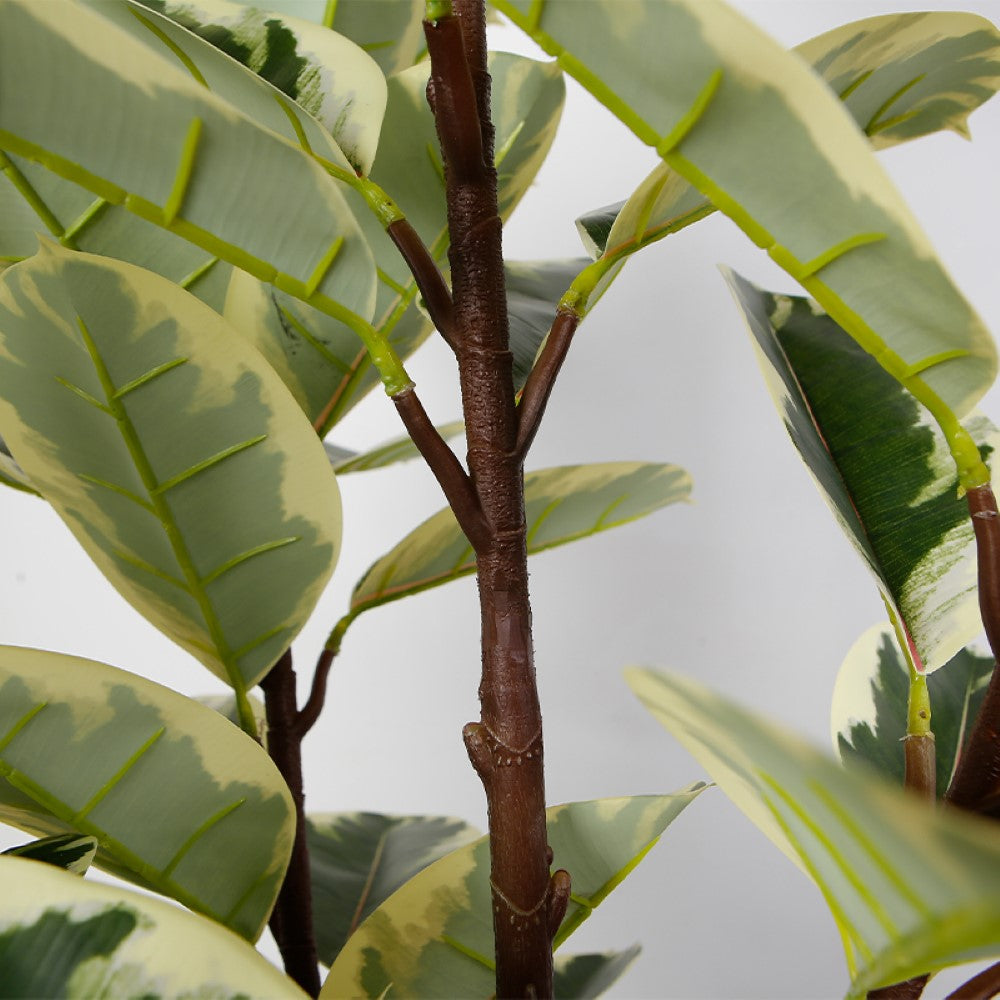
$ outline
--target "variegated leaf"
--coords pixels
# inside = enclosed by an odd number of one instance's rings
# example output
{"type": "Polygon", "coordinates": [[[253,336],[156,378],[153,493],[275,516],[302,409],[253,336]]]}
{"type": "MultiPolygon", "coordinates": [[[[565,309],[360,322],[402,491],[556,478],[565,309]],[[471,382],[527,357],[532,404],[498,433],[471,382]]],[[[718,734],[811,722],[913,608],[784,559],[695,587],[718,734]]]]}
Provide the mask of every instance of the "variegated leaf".
{"type": "Polygon", "coordinates": [[[494,0],[494,5],[522,27],[680,175],[729,216],[784,269],[802,284],[846,330],[945,423],[966,414],[994,380],[997,354],[987,331],[936,259],[923,233],[841,103],[795,54],[787,52],[727,5],[689,0],[635,0],[629,3],[593,0],[584,9],[569,0],[494,0]]]}
{"type": "Polygon", "coordinates": [[[849,771],[796,737],[737,706],[687,678],[631,668],[628,683],[650,711],[685,746],[740,809],[818,884],[841,931],[851,978],[850,998],[862,998],[868,990],[956,964],[1000,955],[1000,844],[993,825],[957,811],[934,812],[916,797],[874,775],[849,771]]]}
{"type": "MultiPolygon", "coordinates": [[[[909,668],[900,653],[891,626],[875,626],[860,637],[844,660],[837,677],[831,709],[831,723],[834,745],[845,765],[861,761],[873,767],[892,782],[902,786],[904,775],[903,739],[905,735],[910,685],[909,668]]],[[[944,796],[989,682],[994,660],[966,647],[926,679],[930,704],[930,728],[934,735],[938,798],[944,796]]]]}
{"type": "MultiPolygon", "coordinates": [[[[327,443],[326,448],[335,472],[339,475],[353,472],[374,470],[419,457],[419,451],[409,435],[395,438],[362,453],[344,452],[327,443]]],[[[464,433],[464,421],[453,421],[435,428],[443,440],[449,440],[464,433]]]]}
{"type": "Polygon", "coordinates": [[[81,833],[98,838],[97,866],[146,888],[168,895],[254,941],[259,936],[278,892],[290,856],[295,821],[292,801],[279,772],[259,745],[212,710],[144,678],[93,661],[37,650],[0,647],[0,820],[36,834],[81,833]]]}
{"type": "Polygon", "coordinates": [[[215,313],[165,279],[132,266],[47,245],[39,255],[6,271],[0,283],[0,432],[32,482],[66,522],[103,573],[141,613],[233,687],[239,699],[264,676],[304,623],[333,568],[340,540],[339,491],[320,443],[274,371],[215,313]]]}
{"type": "Polygon", "coordinates": [[[447,817],[409,816],[391,816],[372,813],[311,815],[307,822],[312,891],[319,958],[326,965],[331,965],[350,936],[369,915],[408,880],[440,858],[480,837],[480,832],[461,820],[447,817]]]}
{"type": "MultiPolygon", "coordinates": [[[[225,307],[225,315],[263,350],[323,436],[378,382],[379,375],[352,328],[279,290],[240,273],[234,275],[225,307]]],[[[379,152],[370,178],[391,194],[433,255],[443,262],[448,244],[443,175],[434,120],[425,100],[429,68],[422,63],[388,80],[388,101],[379,152]]],[[[492,106],[497,127],[496,142],[501,217],[507,217],[530,184],[554,137],[564,98],[564,84],[559,70],[552,65],[500,52],[491,56],[492,106]]],[[[373,214],[358,215],[362,230],[375,255],[379,277],[374,325],[400,358],[407,358],[434,329],[418,306],[416,285],[396,248],[373,214]]]]}
{"type": "Polygon", "coordinates": [[[553,992],[556,997],[574,998],[574,1000],[591,1000],[604,994],[632,964],[641,952],[640,945],[634,945],[623,952],[611,952],[565,956],[561,955],[555,956],[553,992]]]}
{"type": "MultiPolygon", "coordinates": [[[[973,533],[945,438],[910,394],[891,377],[828,316],[807,299],[764,292],[732,272],[726,275],[754,339],[762,369],[788,432],[843,529],[875,577],[878,586],[916,644],[916,670],[935,670],[981,631],[973,533]]],[[[975,415],[967,424],[985,457],[1000,445],[1000,433],[987,419],[975,415]]]]}
{"type": "Polygon", "coordinates": [[[334,5],[326,4],[325,15],[328,19],[332,11],[332,22],[328,22],[330,27],[349,38],[367,52],[378,64],[387,77],[396,74],[416,63],[426,48],[422,25],[425,9],[424,0],[380,0],[376,5],[369,0],[338,0],[334,5]]]}
{"type": "MultiPolygon", "coordinates": [[[[690,477],[677,466],[647,463],[621,462],[550,468],[525,474],[525,494],[529,555],[635,520],[670,504],[687,500],[690,490],[690,477]]],[[[433,587],[474,572],[475,560],[472,548],[448,508],[431,517],[372,565],[353,591],[349,617],[354,618],[365,610],[433,587]]]]}
{"type": "MultiPolygon", "coordinates": [[[[193,35],[183,33],[151,11],[119,0],[88,6],[56,0],[41,5],[12,0],[0,9],[0,167],[45,228],[63,243],[149,265],[221,305],[227,278],[211,274],[219,258],[341,317],[349,314],[365,322],[374,309],[375,269],[371,253],[341,190],[313,153],[346,172],[354,170],[324,130],[274,88],[193,35]],[[129,212],[195,246],[197,253],[131,222],[129,212]],[[222,96],[206,89],[206,73],[222,96]]],[[[18,242],[0,248],[6,257],[31,254],[23,220],[12,233],[18,242]]]]}
{"type": "Polygon", "coordinates": [[[235,997],[268,996],[304,1000],[306,994],[244,941],[216,923],[148,896],[74,877],[49,866],[14,858],[0,858],[0,877],[5,888],[0,905],[0,978],[5,994],[12,997],[63,997],[69,1000],[92,1000],[97,997],[196,997],[200,1000],[231,1000],[235,997]]]}
{"type": "MultiPolygon", "coordinates": [[[[380,997],[388,986],[400,995],[415,998],[449,996],[490,997],[495,989],[488,838],[483,838],[442,858],[410,880],[374,912],[349,939],[331,969],[320,997],[380,997]]],[[[571,872],[573,894],[566,917],[553,945],[558,948],[640,861],[674,819],[706,786],[699,783],[672,795],[600,800],[553,807],[547,811],[548,839],[554,854],[553,865],[571,872]]]]}
{"type": "Polygon", "coordinates": [[[43,862],[77,875],[84,875],[95,858],[99,842],[95,836],[75,833],[67,833],[50,836],[5,850],[2,854],[43,862]]]}
{"type": "MultiPolygon", "coordinates": [[[[304,109],[326,128],[357,173],[368,174],[374,158],[385,107],[386,90],[384,77],[376,62],[349,39],[326,27],[293,16],[269,11],[265,3],[259,8],[228,0],[138,0],[142,5],[195,34],[252,71],[304,109]]],[[[150,30],[164,35],[172,45],[191,56],[189,40],[171,24],[135,10],[131,12],[140,23],[148,19],[150,30]]],[[[213,92],[225,93],[209,73],[224,71],[224,63],[206,60],[206,69],[200,69],[213,92]]],[[[272,92],[261,89],[261,106],[270,105],[269,112],[282,112],[272,92]]],[[[245,104],[236,105],[257,120],[264,121],[245,104]]],[[[107,7],[107,0],[95,0],[100,7],[107,7]]]]}
{"type": "MultiPolygon", "coordinates": [[[[986,18],[958,11],[882,15],[846,24],[804,42],[792,50],[807,61],[838,96],[876,150],[946,129],[968,136],[967,117],[1000,87],[1000,33],[986,18]]],[[[623,257],[716,211],[714,205],[664,163],[655,168],[628,200],[584,215],[576,222],[591,256],[623,257]]]]}

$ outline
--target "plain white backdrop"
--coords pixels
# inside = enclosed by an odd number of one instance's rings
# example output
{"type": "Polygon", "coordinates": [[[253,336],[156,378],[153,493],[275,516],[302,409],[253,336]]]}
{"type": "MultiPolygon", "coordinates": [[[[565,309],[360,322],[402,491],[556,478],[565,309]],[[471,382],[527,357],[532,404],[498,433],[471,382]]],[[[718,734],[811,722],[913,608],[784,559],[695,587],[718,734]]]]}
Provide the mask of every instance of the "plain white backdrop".
{"type": "MultiPolygon", "coordinates": [[[[530,467],[624,459],[675,462],[694,476],[693,503],[536,558],[532,565],[536,658],[546,729],[548,799],[553,803],[611,796],[669,792],[705,775],[634,699],[622,681],[622,666],[638,663],[686,672],[828,747],[830,697],[838,665],[860,632],[884,616],[878,594],[793,450],[763,384],[741,319],[716,268],[720,262],[771,288],[795,291],[789,280],[725,218],[714,216],[636,257],[580,330],[530,458],[530,467]]],[[[643,954],[610,995],[654,998],[825,998],[843,995],[848,979],[837,932],[819,892],[715,789],[688,807],[642,864],[569,943],[571,952],[645,945],[643,954]]],[[[468,579],[365,614],[350,629],[333,672],[326,711],[305,744],[308,809],[313,812],[359,810],[458,815],[485,828],[483,793],[461,746],[462,724],[478,717],[478,618],[474,581],[468,579]]],[[[4,563],[0,579],[0,641],[84,655],[141,673],[191,695],[222,691],[221,683],[147,624],[103,581],[57,518],[38,500],[8,491],[1,494],[4,563]]],[[[929,137],[880,155],[958,283],[994,332],[1000,332],[1000,274],[994,236],[999,221],[1000,99],[972,116],[972,144],[952,134],[929,137]]],[[[654,165],[656,157],[570,80],[563,128],[550,158],[506,230],[505,248],[510,260],[583,255],[573,222],[584,211],[623,199],[654,165]]],[[[436,485],[422,465],[414,464],[342,478],[346,533],[340,565],[310,625],[295,644],[301,696],[328,630],[346,610],[351,587],[372,561],[443,504],[436,485]]],[[[844,22],[881,13],[925,9],[971,10],[1000,22],[1000,0],[916,3],[869,0],[738,0],[734,5],[788,46],[844,22]]],[[[408,365],[432,418],[441,422],[460,415],[450,352],[433,341],[408,365]]],[[[400,433],[394,409],[376,392],[350,415],[332,439],[359,449],[400,433]]],[[[542,57],[515,29],[498,30],[494,47],[542,57]]],[[[983,409],[1000,421],[1000,396],[992,394],[983,409]]]]}

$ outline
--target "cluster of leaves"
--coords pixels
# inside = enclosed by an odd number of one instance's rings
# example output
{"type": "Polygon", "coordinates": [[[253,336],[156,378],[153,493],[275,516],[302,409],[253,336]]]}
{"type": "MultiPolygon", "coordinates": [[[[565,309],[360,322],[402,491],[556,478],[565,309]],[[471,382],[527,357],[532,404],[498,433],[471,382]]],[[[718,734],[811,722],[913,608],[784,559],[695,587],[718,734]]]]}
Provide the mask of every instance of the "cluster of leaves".
{"type": "MultiPolygon", "coordinates": [[[[236,729],[215,710],[106,664],[25,649],[0,649],[0,820],[46,838],[23,850],[50,866],[4,857],[0,966],[14,995],[295,995],[295,987],[252,949],[274,903],[291,849],[295,812],[282,779],[259,743],[251,692],[306,622],[337,561],[342,529],[337,477],[382,467],[415,454],[405,440],[356,456],[321,442],[372,387],[405,388],[405,360],[432,332],[416,287],[383,226],[404,215],[443,267],[448,239],[420,28],[423,0],[339,0],[319,25],[218,0],[83,0],[42,4],[9,0],[0,9],[0,479],[51,504],[108,579],[139,612],[233,688],[236,729]],[[189,912],[77,877],[89,863],[184,904],[189,912]]],[[[664,160],[627,201],[578,220],[591,260],[506,265],[517,387],[526,380],[558,302],[585,316],[633,252],[722,209],[821,303],[771,294],[730,276],[793,440],[877,580],[913,668],[950,678],[937,737],[954,762],[986,671],[978,660],[943,666],[977,632],[970,529],[948,501],[994,447],[995,428],[978,415],[966,421],[972,453],[954,433],[996,374],[993,343],[940,267],[834,94],[877,148],[953,128],[1000,85],[1000,34],[974,16],[900,15],[847,26],[799,47],[816,74],[721,5],[644,1],[626,18],[613,0],[594,0],[583,19],[571,1],[493,0],[558,62],[491,56],[501,216],[513,212],[554,138],[569,71],[664,160]],[[881,426],[889,459],[858,435],[859,413],[881,426]],[[880,293],[878,274],[890,268],[898,281],[891,303],[880,293]],[[669,40],[670,53],[646,47],[642,35],[669,40]]],[[[818,883],[842,928],[854,992],[1000,949],[1000,847],[970,819],[922,816],[882,779],[845,769],[687,681],[634,672],[629,683],[726,790],[818,883]]],[[[459,820],[355,814],[311,817],[309,836],[325,995],[490,995],[493,969],[487,843],[459,820]]],[[[677,466],[630,462],[536,470],[526,480],[529,551],[538,552],[646,515],[687,497],[691,481],[677,466]]],[[[574,895],[557,946],[590,914],[704,786],[663,796],[571,804],[549,810],[555,864],[572,872],[574,895]]],[[[444,509],[372,563],[330,638],[332,652],[360,613],[473,572],[472,548],[444,509]]],[[[883,656],[856,657],[849,669],[880,694],[868,726],[851,706],[835,721],[845,753],[872,761],[896,781],[901,668],[883,656]]],[[[595,996],[634,958],[635,950],[557,961],[559,994],[595,996]]]]}

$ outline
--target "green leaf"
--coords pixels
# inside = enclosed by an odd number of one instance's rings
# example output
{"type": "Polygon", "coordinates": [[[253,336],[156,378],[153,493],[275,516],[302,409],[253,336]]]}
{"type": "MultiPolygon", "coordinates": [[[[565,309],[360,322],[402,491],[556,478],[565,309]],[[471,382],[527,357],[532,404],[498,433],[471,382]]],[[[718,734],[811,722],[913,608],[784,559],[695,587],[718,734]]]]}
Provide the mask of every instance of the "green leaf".
{"type": "Polygon", "coordinates": [[[39,255],[6,271],[0,281],[0,432],[32,482],[54,507],[107,578],[148,619],[233,687],[239,699],[265,675],[304,623],[332,571],[340,541],[339,493],[321,444],[274,372],[218,315],[165,279],[129,265],[46,245],[39,255]]]}
{"type": "MultiPolygon", "coordinates": [[[[13,0],[0,8],[0,142],[7,181],[19,176],[18,186],[53,235],[70,244],[147,263],[146,235],[124,223],[117,205],[201,248],[193,259],[169,260],[172,280],[197,282],[196,271],[220,258],[338,315],[371,316],[374,303],[375,269],[371,254],[341,190],[312,153],[348,172],[351,167],[324,130],[269,85],[193,35],[183,33],[184,49],[172,48],[147,27],[158,15],[121,2],[97,3],[95,8],[55,0],[41,5],[13,0]],[[204,70],[229,98],[266,117],[263,124],[205,88],[204,70]]],[[[165,20],[154,25],[166,36],[175,29],[165,20]]],[[[14,252],[31,253],[24,245],[14,252]]]]}
{"type": "Polygon", "coordinates": [[[625,951],[555,957],[554,994],[557,998],[572,998],[576,1000],[590,1000],[603,994],[632,964],[641,950],[640,945],[634,945],[625,951]]]}
{"type": "Polygon", "coordinates": [[[686,0],[673,2],[592,0],[583,16],[579,4],[565,0],[494,0],[495,5],[525,30],[680,175],[729,216],[784,269],[801,283],[846,330],[946,424],[968,412],[995,378],[996,352],[988,333],[935,258],[924,235],[840,102],[795,54],[787,52],[727,5],[686,0]]]}
{"type": "Polygon", "coordinates": [[[6,443],[0,437],[0,482],[20,491],[38,495],[38,492],[10,453],[6,443]]]}
{"type": "MultiPolygon", "coordinates": [[[[912,397],[823,312],[807,299],[767,293],[730,271],[725,274],[752,333],[763,372],[789,434],[848,537],[871,570],[886,601],[902,621],[916,646],[916,670],[935,670],[981,631],[973,534],[965,503],[958,498],[958,481],[945,438],[912,397]]],[[[1000,432],[986,419],[975,415],[967,425],[984,458],[1000,445],[1000,432]]]]}
{"type": "Polygon", "coordinates": [[[537,354],[548,333],[556,314],[556,307],[573,280],[587,264],[586,259],[567,259],[563,260],[520,262],[507,262],[505,268],[507,299],[510,334],[510,348],[514,357],[514,383],[518,391],[522,388],[533,366],[537,354]]]}
{"type": "MultiPolygon", "coordinates": [[[[351,452],[343,454],[334,446],[326,445],[335,472],[339,475],[353,472],[374,470],[420,457],[419,451],[409,436],[400,436],[359,454],[351,452]]],[[[453,421],[435,428],[443,440],[450,440],[464,433],[464,421],[453,421]]]]}
{"type": "Polygon", "coordinates": [[[185,1000],[230,1000],[236,997],[270,996],[302,1000],[306,994],[244,941],[213,922],[158,900],[116,887],[92,883],[45,865],[14,858],[0,858],[0,879],[5,888],[0,905],[0,997],[64,997],[70,1000],[91,1000],[98,997],[169,997],[185,1000]]]}
{"type": "MultiPolygon", "coordinates": [[[[234,693],[217,695],[203,695],[196,698],[199,703],[211,709],[236,726],[241,726],[240,707],[234,693]]],[[[267,749],[267,733],[266,710],[263,700],[253,694],[248,694],[246,699],[255,720],[257,738],[263,747],[267,749]]]]}
{"type": "MultiPolygon", "coordinates": [[[[490,895],[488,838],[483,838],[442,858],[409,881],[372,914],[350,938],[331,969],[320,997],[380,997],[391,983],[393,993],[412,998],[449,996],[488,997],[494,993],[492,908],[490,895]]],[[[548,839],[554,853],[553,865],[571,872],[573,893],[567,915],[554,943],[557,948],[628,875],[673,820],[706,786],[699,783],[672,795],[599,800],[553,807],[547,811],[548,839]]]]}
{"type": "Polygon", "coordinates": [[[338,0],[333,6],[334,13],[331,27],[352,40],[370,54],[387,76],[396,74],[416,63],[426,46],[422,26],[425,7],[424,0],[381,0],[375,5],[369,0],[338,0]]]}
{"type": "Polygon", "coordinates": [[[446,817],[392,816],[371,813],[313,815],[307,819],[307,830],[317,942],[320,961],[330,966],[360,923],[406,882],[431,863],[478,838],[481,833],[461,820],[446,817]]]}
{"type": "MultiPolygon", "coordinates": [[[[649,463],[621,462],[551,468],[525,474],[525,494],[529,555],[635,520],[670,504],[686,500],[690,491],[690,476],[677,466],[649,463]]],[[[474,551],[459,528],[449,507],[428,519],[371,566],[352,593],[350,617],[355,617],[363,611],[475,572],[474,551]]]]}
{"type": "MultiPolygon", "coordinates": [[[[968,137],[966,118],[1000,88],[1000,32],[987,20],[975,14],[933,12],[883,15],[845,24],[793,48],[828,84],[877,150],[946,129],[968,137]]],[[[576,223],[591,256],[628,254],[715,211],[711,203],[663,163],[652,172],[629,199],[582,216],[576,223]]]]}
{"type": "MultiPolygon", "coordinates": [[[[228,0],[139,0],[144,6],[166,17],[153,17],[132,9],[139,24],[147,19],[153,28],[190,55],[191,43],[170,21],[208,42],[276,88],[320,122],[358,173],[367,174],[374,158],[385,106],[386,88],[383,74],[376,62],[349,39],[325,27],[300,18],[269,12],[228,0]]],[[[281,110],[272,94],[262,88],[262,105],[269,105],[268,112],[281,110]]],[[[212,91],[225,94],[206,68],[201,71],[212,91]]],[[[222,76],[224,62],[205,62],[222,76]]],[[[254,119],[264,122],[244,104],[237,104],[254,119]]],[[[95,0],[102,9],[108,0],[95,0]]]]}
{"type": "MultiPolygon", "coordinates": [[[[224,310],[233,324],[249,334],[280,373],[311,420],[324,436],[378,382],[379,376],[353,330],[337,319],[243,274],[235,274],[224,310]]],[[[448,245],[443,175],[434,121],[426,102],[428,67],[422,63],[388,80],[388,100],[378,155],[370,178],[390,194],[436,259],[443,262],[448,245]]],[[[566,91],[557,66],[499,52],[490,56],[501,218],[507,218],[531,182],[552,142],[566,91]]],[[[365,212],[358,220],[375,256],[379,279],[373,324],[401,359],[410,356],[432,331],[432,325],[418,307],[416,286],[396,247],[373,215],[365,212]]]]}
{"type": "Polygon", "coordinates": [[[36,834],[81,833],[98,838],[97,867],[178,900],[253,940],[259,936],[275,899],[288,862],[294,834],[294,806],[280,774],[260,746],[212,710],[148,680],[94,661],[34,650],[0,646],[0,820],[36,834]]]}
{"type": "Polygon", "coordinates": [[[961,963],[1000,954],[1000,845],[993,825],[956,811],[934,812],[915,797],[873,775],[849,771],[789,733],[740,708],[689,679],[632,668],[626,673],[630,686],[656,718],[693,754],[736,805],[819,885],[841,932],[852,982],[850,997],[862,998],[869,989],[961,963]]]}
{"type": "MultiPolygon", "coordinates": [[[[849,764],[862,761],[872,766],[891,782],[902,785],[904,772],[902,740],[905,735],[909,692],[909,670],[898,649],[890,626],[873,626],[858,639],[843,662],[835,686],[831,714],[833,740],[843,762],[849,764]]],[[[993,659],[967,648],[960,651],[941,669],[929,676],[927,681],[931,708],[930,728],[934,732],[937,767],[937,796],[943,797],[973,721],[977,715],[992,673],[993,659]]]]}
{"type": "Polygon", "coordinates": [[[2,851],[4,855],[16,856],[49,864],[74,874],[83,876],[94,860],[98,846],[98,840],[94,836],[75,833],[68,833],[50,836],[2,851]]]}

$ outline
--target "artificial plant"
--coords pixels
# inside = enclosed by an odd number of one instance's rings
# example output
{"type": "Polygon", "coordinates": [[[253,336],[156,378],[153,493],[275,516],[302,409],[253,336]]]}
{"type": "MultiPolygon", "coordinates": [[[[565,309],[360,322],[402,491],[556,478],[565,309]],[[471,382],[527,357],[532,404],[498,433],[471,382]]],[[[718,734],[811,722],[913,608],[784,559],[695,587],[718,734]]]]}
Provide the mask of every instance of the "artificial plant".
{"type": "MultiPolygon", "coordinates": [[[[0,290],[0,421],[5,482],[47,500],[126,600],[232,688],[236,730],[215,711],[101,664],[12,647],[3,653],[2,818],[33,832],[96,838],[96,864],[177,900],[252,941],[268,919],[294,990],[320,993],[319,959],[330,968],[323,995],[481,993],[535,997],[598,992],[632,956],[590,956],[553,965],[552,952],[632,868],[701,785],[668,795],[546,808],[541,714],[533,661],[527,555],[650,513],[687,496],[687,475],[665,464],[624,462],[523,471],[573,335],[632,253],[721,209],[816,299],[826,322],[935,419],[954,470],[943,489],[966,493],[977,529],[983,621],[996,635],[996,506],[989,488],[989,447],[962,423],[996,374],[995,347],[874,159],[870,149],[955,127],[1000,84],[997,30],[982,18],[923,14],[862,21],[788,53],[722,3],[494,0],[556,63],[489,54],[482,0],[326,4],[316,25],[230,3],[111,0],[34,4],[8,0],[0,9],[0,238],[6,267],[0,290]],[[329,673],[348,629],[362,612],[476,570],[482,626],[481,719],[464,727],[465,747],[486,791],[488,841],[433,858],[472,834],[445,822],[305,816],[300,744],[322,713],[329,673]],[[629,201],[580,220],[592,261],[504,266],[500,231],[551,144],[562,98],[562,71],[576,77],[662,161],[629,201]],[[449,505],[372,565],[318,658],[308,699],[299,705],[290,646],[334,569],[343,528],[334,468],[344,474],[393,462],[416,449],[438,481],[449,505]],[[434,328],[455,355],[467,443],[464,462],[428,417],[405,363],[434,328]],[[344,455],[320,441],[380,381],[410,437],[365,456],[344,455]],[[374,877],[381,854],[358,846],[393,836],[419,856],[373,894],[351,863],[374,877]],[[160,801],[138,812],[143,787],[160,801]],[[250,689],[264,691],[264,724],[250,689]]],[[[812,759],[789,754],[790,772],[759,773],[777,741],[734,714],[735,750],[709,724],[697,728],[699,695],[644,676],[633,681],[646,702],[723,765],[764,801],[750,806],[825,890],[844,933],[855,992],[998,950],[997,885],[974,876],[997,859],[994,829],[947,815],[931,821],[909,870],[965,865],[955,891],[902,894],[909,907],[832,885],[793,822],[812,830],[850,889],[867,877],[847,849],[872,837],[827,821],[799,785],[812,759]]],[[[10,910],[3,954],[17,989],[37,991],[254,991],[252,960],[239,972],[164,971],[132,946],[142,925],[159,955],[196,946],[165,921],[47,870],[10,910]],[[30,947],[54,952],[76,948],[48,985],[20,956],[30,947]]],[[[859,545],[875,571],[909,663],[907,784],[932,793],[928,663],[919,611],[945,617],[960,597],[907,593],[909,578],[871,539],[888,515],[859,509],[859,545]]],[[[992,682],[955,775],[966,811],[992,812],[996,769],[992,682]]],[[[796,361],[780,336],[791,310],[732,279],[767,361],[794,387],[816,358],[796,361]]],[[[899,798],[854,775],[813,790],[837,817],[858,806],[891,813],[899,798]]],[[[955,509],[904,544],[904,564],[936,556],[955,509]]],[[[805,388],[798,443],[831,443],[805,388]]],[[[835,500],[863,492],[831,447],[835,500]]],[[[11,886],[32,882],[25,860],[7,859],[11,886]]],[[[928,627],[942,663],[955,642],[928,627]]],[[[888,856],[881,844],[867,861],[884,874],[888,856]]]]}

